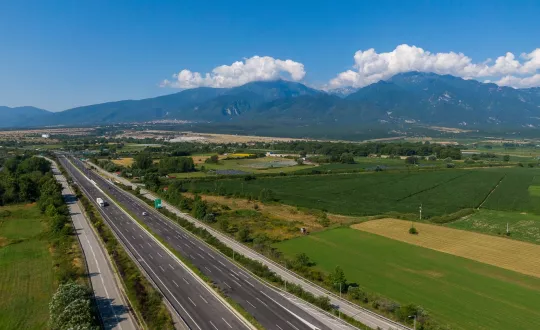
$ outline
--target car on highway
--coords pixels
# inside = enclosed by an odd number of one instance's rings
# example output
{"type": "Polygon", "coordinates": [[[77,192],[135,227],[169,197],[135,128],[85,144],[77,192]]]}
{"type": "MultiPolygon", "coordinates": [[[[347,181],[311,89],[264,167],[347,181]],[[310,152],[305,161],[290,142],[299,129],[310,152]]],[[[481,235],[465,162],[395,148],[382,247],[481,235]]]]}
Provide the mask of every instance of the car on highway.
{"type": "Polygon", "coordinates": [[[142,213],[143,216],[147,216],[149,214],[146,212],[142,212],[142,213]]]}

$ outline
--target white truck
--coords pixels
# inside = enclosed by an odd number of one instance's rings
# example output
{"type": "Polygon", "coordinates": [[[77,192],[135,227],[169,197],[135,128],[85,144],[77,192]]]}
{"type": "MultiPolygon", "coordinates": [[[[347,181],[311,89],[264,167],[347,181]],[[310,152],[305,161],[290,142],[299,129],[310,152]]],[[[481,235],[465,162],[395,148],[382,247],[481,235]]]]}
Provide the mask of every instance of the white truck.
{"type": "Polygon", "coordinates": [[[101,198],[99,196],[96,200],[96,201],[100,207],[104,207],[108,204],[101,198]]]}

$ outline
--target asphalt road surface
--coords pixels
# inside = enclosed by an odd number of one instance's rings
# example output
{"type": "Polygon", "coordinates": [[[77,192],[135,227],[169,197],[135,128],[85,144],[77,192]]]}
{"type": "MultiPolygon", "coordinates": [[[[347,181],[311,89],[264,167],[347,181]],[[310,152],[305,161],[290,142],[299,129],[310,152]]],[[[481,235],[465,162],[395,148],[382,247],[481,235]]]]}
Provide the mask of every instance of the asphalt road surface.
{"type": "MultiPolygon", "coordinates": [[[[317,296],[326,296],[330,298],[331,304],[339,308],[341,312],[350,316],[364,324],[374,329],[395,330],[412,330],[409,327],[398,323],[383,316],[342,299],[335,294],[303,278],[259,253],[223,234],[186,213],[182,212],[177,208],[162,200],[162,207],[191,222],[198,227],[204,228],[226,245],[236,251],[254,260],[257,260],[266,265],[274,272],[287,281],[301,286],[305,290],[317,296]]],[[[98,167],[96,167],[102,174],[113,178],[128,186],[133,184],[124,178],[118,177],[98,167]]],[[[146,198],[153,200],[156,198],[152,193],[142,189],[141,194],[146,198]]]]}
{"type": "MultiPolygon", "coordinates": [[[[302,329],[310,330],[352,329],[353,327],[310,306],[301,301],[267,286],[252,275],[232,262],[226,257],[192,235],[134,196],[122,190],[92,171],[87,171],[90,178],[110,196],[142,221],[153,231],[183,256],[189,260],[209,278],[228,296],[250,313],[264,328],[280,330],[291,329],[295,330],[302,329]],[[144,211],[147,215],[143,216],[144,211]]],[[[84,169],[84,164],[75,158],[69,159],[81,169],[84,169]]],[[[93,185],[87,179],[86,185],[93,185]]]]}
{"type": "Polygon", "coordinates": [[[62,193],[69,209],[71,217],[85,256],[87,263],[88,275],[91,281],[95,299],[97,304],[104,328],[107,330],[113,329],[118,330],[134,330],[138,329],[133,316],[124,300],[109,261],[97,239],[86,218],[81,211],[76,199],[75,195],[67,183],[65,178],[57,168],[55,163],[52,161],[52,169],[56,180],[62,184],[62,193]]]}
{"type": "Polygon", "coordinates": [[[251,328],[244,319],[240,317],[194,274],[142,227],[133,220],[121,209],[112,202],[98,186],[106,187],[94,183],[81,172],[75,169],[64,157],[60,156],[59,160],[81,189],[96,206],[103,217],[130,253],[153,281],[190,329],[204,330],[209,329],[231,329],[238,330],[251,328]],[[95,203],[98,196],[109,202],[106,207],[100,207],[95,203]]]}

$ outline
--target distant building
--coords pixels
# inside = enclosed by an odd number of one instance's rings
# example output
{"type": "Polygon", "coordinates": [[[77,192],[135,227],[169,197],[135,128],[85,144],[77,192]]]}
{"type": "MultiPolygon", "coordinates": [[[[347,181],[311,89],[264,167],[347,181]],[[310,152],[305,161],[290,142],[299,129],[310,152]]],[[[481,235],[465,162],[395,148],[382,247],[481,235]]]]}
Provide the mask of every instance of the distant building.
{"type": "Polygon", "coordinates": [[[50,134],[42,134],[41,137],[44,138],[50,138],[50,134]]]}

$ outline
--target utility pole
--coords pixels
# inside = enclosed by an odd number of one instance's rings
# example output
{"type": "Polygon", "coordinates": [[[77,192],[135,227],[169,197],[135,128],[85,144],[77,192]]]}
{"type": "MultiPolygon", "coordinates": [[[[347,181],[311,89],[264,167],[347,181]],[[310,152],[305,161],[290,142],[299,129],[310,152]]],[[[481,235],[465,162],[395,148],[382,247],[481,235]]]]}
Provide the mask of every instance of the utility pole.
{"type": "MultiPolygon", "coordinates": [[[[340,290],[340,301],[342,298],[342,285],[341,281],[339,286],[340,290]]],[[[341,310],[339,307],[339,318],[341,318],[341,310]]],[[[341,305],[341,302],[340,303],[341,305]]]]}
{"type": "Polygon", "coordinates": [[[506,232],[508,236],[509,233],[509,224],[507,221],[507,225],[506,232]]]}
{"type": "Polygon", "coordinates": [[[422,218],[422,203],[419,208],[419,219],[421,222],[422,218]]]}

